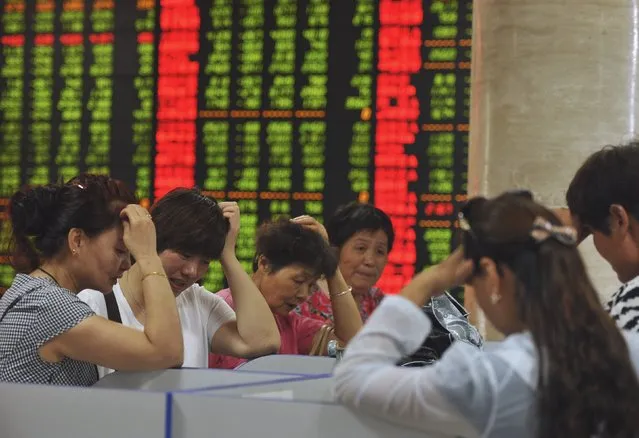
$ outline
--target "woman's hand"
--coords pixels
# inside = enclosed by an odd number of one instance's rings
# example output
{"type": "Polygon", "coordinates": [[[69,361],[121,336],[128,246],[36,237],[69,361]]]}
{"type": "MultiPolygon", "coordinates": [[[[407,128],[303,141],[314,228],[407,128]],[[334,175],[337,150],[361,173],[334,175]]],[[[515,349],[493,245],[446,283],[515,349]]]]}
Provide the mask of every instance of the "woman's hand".
{"type": "Polygon", "coordinates": [[[306,228],[310,229],[316,232],[322,236],[327,243],[329,241],[327,232],[324,226],[317,221],[317,220],[312,217],[307,215],[302,215],[304,216],[299,216],[295,218],[291,219],[291,221],[299,224],[306,228]]]}
{"type": "Polygon", "coordinates": [[[219,205],[225,218],[229,220],[230,227],[225,240],[225,245],[223,250],[223,254],[235,254],[235,250],[240,228],[240,210],[237,202],[220,202],[219,205]]]}
{"type": "Polygon", "coordinates": [[[123,236],[124,244],[136,260],[151,257],[157,257],[156,236],[156,230],[150,214],[147,210],[140,206],[135,204],[130,204],[121,211],[120,216],[122,221],[124,232],[123,236]]]}
{"type": "Polygon", "coordinates": [[[444,261],[428,270],[422,273],[429,276],[429,280],[436,291],[435,295],[439,295],[447,290],[465,283],[470,277],[473,271],[474,266],[473,261],[465,258],[463,248],[460,246],[444,261]]]}
{"type": "Polygon", "coordinates": [[[414,302],[417,306],[422,307],[426,302],[430,298],[441,294],[453,287],[464,283],[469,280],[474,268],[472,261],[464,258],[463,248],[460,246],[445,260],[439,264],[426,269],[419,274],[402,290],[401,295],[414,302]]]}

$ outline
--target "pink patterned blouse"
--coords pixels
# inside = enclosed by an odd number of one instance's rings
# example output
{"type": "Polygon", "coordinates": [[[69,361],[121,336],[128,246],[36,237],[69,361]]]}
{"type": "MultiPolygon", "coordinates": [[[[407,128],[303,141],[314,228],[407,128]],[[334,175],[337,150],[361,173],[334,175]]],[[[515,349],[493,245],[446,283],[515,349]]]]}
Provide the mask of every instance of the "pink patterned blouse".
{"type": "MultiPolygon", "coordinates": [[[[281,337],[281,345],[278,354],[308,355],[312,347],[314,336],[325,323],[317,319],[301,316],[294,311],[285,316],[274,314],[275,320],[279,329],[281,337]]],[[[216,354],[209,354],[209,368],[214,368],[233,369],[247,361],[244,359],[216,354]]],[[[225,289],[217,293],[234,309],[235,309],[231,293],[229,289],[225,289]]]]}
{"type": "MultiPolygon", "coordinates": [[[[293,311],[302,316],[316,319],[320,321],[324,321],[333,322],[332,308],[330,299],[324,291],[317,289],[309,298],[308,300],[300,305],[293,311]]],[[[362,299],[360,306],[360,314],[364,323],[384,297],[384,293],[379,288],[373,287],[362,299]]]]}

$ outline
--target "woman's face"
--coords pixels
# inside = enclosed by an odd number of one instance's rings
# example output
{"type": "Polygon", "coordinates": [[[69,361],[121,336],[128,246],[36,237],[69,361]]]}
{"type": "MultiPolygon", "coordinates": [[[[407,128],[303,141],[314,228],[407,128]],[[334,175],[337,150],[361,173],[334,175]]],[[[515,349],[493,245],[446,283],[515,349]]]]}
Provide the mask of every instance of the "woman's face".
{"type": "Polygon", "coordinates": [[[375,231],[365,230],[357,232],[346,241],[340,250],[339,265],[341,271],[347,284],[353,287],[353,291],[357,293],[367,293],[376,283],[379,279],[388,261],[388,237],[384,231],[380,229],[375,231]]]}
{"type": "Polygon", "coordinates": [[[104,293],[112,292],[112,288],[125,271],[129,269],[131,265],[130,254],[124,243],[122,226],[118,225],[101,233],[94,237],[83,237],[81,246],[79,246],[77,254],[72,257],[76,260],[78,276],[76,274],[79,290],[87,288],[98,290],[104,293]]]}
{"type": "Polygon", "coordinates": [[[176,297],[182,292],[201,279],[206,273],[209,267],[210,260],[200,256],[190,255],[167,249],[161,252],[159,256],[161,260],[170,285],[173,292],[176,297]]]}
{"type": "Polygon", "coordinates": [[[272,311],[277,314],[285,316],[293,310],[300,304],[306,301],[310,295],[316,291],[317,287],[316,282],[320,278],[305,266],[295,264],[286,266],[273,273],[268,265],[261,260],[258,266],[258,270],[254,278],[257,285],[272,311]]]}

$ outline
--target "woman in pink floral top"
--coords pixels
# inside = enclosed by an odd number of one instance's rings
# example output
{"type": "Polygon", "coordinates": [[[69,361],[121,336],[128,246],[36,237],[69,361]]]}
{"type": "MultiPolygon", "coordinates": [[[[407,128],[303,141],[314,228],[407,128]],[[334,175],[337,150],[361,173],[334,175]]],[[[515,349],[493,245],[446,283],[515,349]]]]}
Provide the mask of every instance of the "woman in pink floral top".
{"type": "MultiPolygon", "coordinates": [[[[352,287],[352,294],[359,307],[361,317],[364,322],[380,303],[384,296],[382,291],[374,286],[379,279],[388,261],[388,254],[392,248],[394,240],[394,232],[390,218],[381,210],[369,204],[351,203],[338,208],[333,216],[328,220],[326,227],[331,245],[339,249],[339,267],[347,284],[352,287]]],[[[331,302],[324,285],[320,284],[317,289],[306,302],[300,305],[296,311],[301,315],[313,318],[322,321],[333,321],[333,316],[331,306],[331,302]]]]}

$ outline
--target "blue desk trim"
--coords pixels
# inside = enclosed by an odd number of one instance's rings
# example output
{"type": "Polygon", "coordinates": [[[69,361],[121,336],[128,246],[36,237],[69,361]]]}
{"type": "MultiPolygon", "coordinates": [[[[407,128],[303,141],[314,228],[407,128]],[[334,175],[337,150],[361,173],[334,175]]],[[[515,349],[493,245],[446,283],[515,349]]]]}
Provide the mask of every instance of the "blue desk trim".
{"type": "Polygon", "coordinates": [[[322,375],[300,375],[282,379],[258,381],[223,385],[216,385],[207,387],[203,387],[191,389],[179,390],[171,391],[172,394],[195,394],[199,392],[225,389],[231,389],[271,384],[275,384],[313,380],[323,379],[332,376],[332,374],[326,374],[322,375]]]}
{"type": "Polygon", "coordinates": [[[173,402],[173,397],[171,392],[166,393],[165,412],[165,431],[164,438],[171,438],[172,434],[172,424],[173,402]]]}

